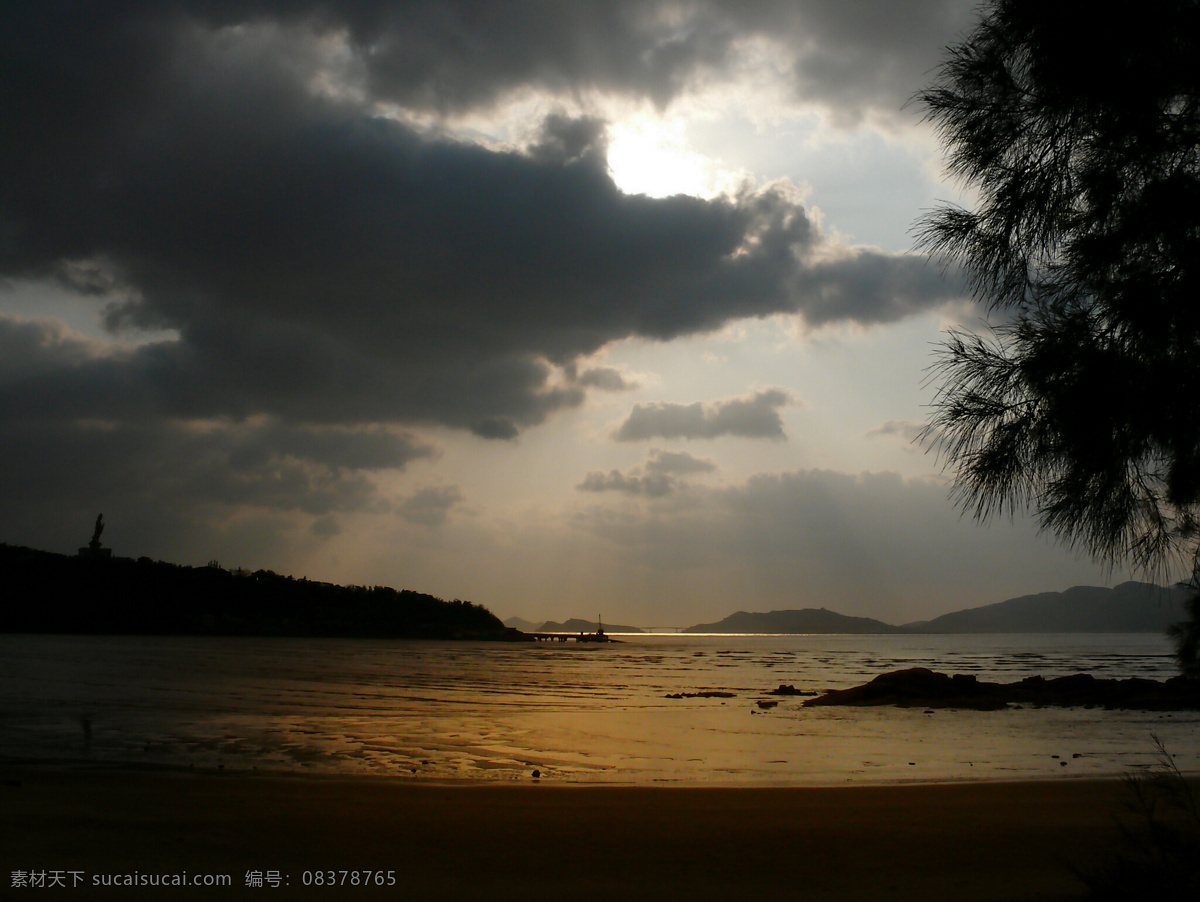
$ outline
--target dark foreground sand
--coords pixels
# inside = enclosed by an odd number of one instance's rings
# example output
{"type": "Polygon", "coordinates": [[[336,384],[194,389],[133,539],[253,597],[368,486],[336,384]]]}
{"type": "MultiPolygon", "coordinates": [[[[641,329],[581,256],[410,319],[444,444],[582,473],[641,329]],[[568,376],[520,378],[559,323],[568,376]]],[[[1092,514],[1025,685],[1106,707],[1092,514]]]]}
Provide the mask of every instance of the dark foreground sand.
{"type": "Polygon", "coordinates": [[[57,771],[0,767],[0,852],[6,896],[16,871],[79,872],[82,884],[71,890],[11,890],[11,898],[213,900],[323,899],[622,900],[796,899],[801,900],[1015,900],[1079,898],[1084,888],[1070,866],[1091,867],[1113,844],[1128,791],[1118,780],[829,788],[639,788],[536,785],[478,786],[425,785],[380,778],[280,778],[117,771],[57,771]],[[108,874],[180,874],[228,874],[233,886],[95,888],[93,878],[108,874]],[[392,886],[303,887],[305,872],[378,869],[395,875],[392,886]],[[281,886],[246,887],[247,871],[278,872],[281,886]]]}

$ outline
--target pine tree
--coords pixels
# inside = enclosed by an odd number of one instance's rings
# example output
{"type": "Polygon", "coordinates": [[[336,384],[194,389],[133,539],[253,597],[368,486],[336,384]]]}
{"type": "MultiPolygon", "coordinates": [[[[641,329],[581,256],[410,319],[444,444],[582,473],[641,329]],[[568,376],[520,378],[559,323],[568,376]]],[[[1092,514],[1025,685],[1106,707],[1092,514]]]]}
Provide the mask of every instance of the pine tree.
{"type": "MultiPolygon", "coordinates": [[[[978,195],[973,209],[942,205],[920,220],[918,243],[964,271],[974,294],[999,320],[987,335],[951,331],[932,370],[939,386],[925,437],[954,473],[956,500],[979,519],[1034,507],[1043,528],[1105,563],[1125,562],[1159,573],[1190,569],[1194,586],[1200,586],[1200,71],[1200,4],[1194,0],[1146,0],[1132,16],[1101,13],[1093,3],[996,0],[987,6],[976,29],[951,50],[933,85],[916,97],[947,147],[949,171],[978,195]]],[[[1185,628],[1193,654],[1199,627],[1194,617],[1185,628]]]]}

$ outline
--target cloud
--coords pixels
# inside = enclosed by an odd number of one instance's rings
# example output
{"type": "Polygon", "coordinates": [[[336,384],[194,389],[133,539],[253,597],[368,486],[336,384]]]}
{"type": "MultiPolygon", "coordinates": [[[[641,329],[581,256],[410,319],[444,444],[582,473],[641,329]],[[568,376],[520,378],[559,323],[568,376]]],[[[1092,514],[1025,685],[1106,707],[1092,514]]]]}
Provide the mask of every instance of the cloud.
{"type": "Polygon", "coordinates": [[[310,533],[315,536],[322,539],[332,538],[341,534],[342,530],[336,518],[330,515],[319,518],[313,521],[309,528],[310,533]]]}
{"type": "Polygon", "coordinates": [[[578,374],[577,381],[580,386],[593,387],[606,391],[625,391],[639,388],[639,383],[626,377],[620,370],[609,367],[591,367],[578,374]]]}
{"type": "Polygon", "coordinates": [[[31,380],[66,368],[86,366],[107,350],[102,342],[88,340],[56,321],[27,321],[0,313],[0,384],[18,380],[31,380]]]}
{"type": "Polygon", "coordinates": [[[631,495],[640,495],[652,498],[660,498],[672,493],[677,489],[677,482],[666,474],[625,474],[615,469],[606,474],[599,471],[590,472],[576,488],[582,491],[595,492],[608,492],[613,491],[631,495]]]}
{"type": "Polygon", "coordinates": [[[835,248],[797,274],[796,291],[804,299],[798,309],[808,326],[815,327],[837,322],[882,323],[894,322],[930,309],[930,279],[941,281],[944,300],[951,296],[966,297],[965,285],[956,267],[943,268],[925,257],[889,254],[870,248],[835,248]]]}
{"type": "Polygon", "coordinates": [[[343,2],[247,0],[196,0],[172,4],[212,29],[275,18],[293,31],[310,31],[339,38],[339,54],[315,55],[326,71],[350,81],[355,89],[406,108],[446,114],[488,107],[524,90],[566,96],[590,91],[647,98],[661,107],[718,77],[753,67],[756,54],[768,56],[777,72],[759,65],[754,75],[784,80],[795,100],[819,104],[852,122],[870,110],[895,111],[925,79],[930,63],[969,23],[977,5],[969,0],[929,0],[920,4],[899,4],[883,0],[746,3],[742,0],[705,0],[684,4],[661,0],[581,0],[551,4],[491,0],[404,0],[400,2],[343,2]]]}
{"type": "Polygon", "coordinates": [[[310,423],[271,416],[188,418],[164,416],[155,403],[155,391],[216,391],[214,385],[179,386],[129,378],[138,367],[152,369],[162,345],[115,350],[101,342],[83,338],[54,323],[19,321],[0,315],[0,524],[8,540],[67,550],[76,547],[78,523],[95,517],[97,508],[125,526],[126,547],[175,558],[193,548],[209,547],[199,555],[231,556],[223,525],[253,516],[280,536],[319,517],[325,522],[312,525],[312,536],[333,536],[334,513],[379,513],[391,504],[375,478],[382,471],[402,471],[415,462],[435,460],[440,450],[411,430],[392,425],[310,423]]]}
{"type": "Polygon", "coordinates": [[[687,404],[664,402],[637,404],[613,435],[619,441],[641,441],[655,438],[674,439],[711,439],[723,436],[733,436],[782,440],[786,438],[778,409],[792,402],[791,395],[780,389],[771,389],[758,392],[747,398],[736,398],[705,404],[698,402],[687,404]]]}
{"type": "Polygon", "coordinates": [[[430,527],[442,525],[446,520],[451,509],[463,501],[461,490],[456,486],[436,486],[422,489],[401,501],[397,508],[397,514],[410,523],[430,527]]]}
{"type": "Polygon", "coordinates": [[[889,420],[871,429],[866,434],[866,438],[870,439],[879,438],[891,439],[907,446],[915,447],[918,439],[927,428],[927,424],[919,421],[903,420],[889,420]]]}
{"type": "MultiPolygon", "coordinates": [[[[840,248],[826,238],[795,192],[782,183],[715,199],[623,195],[604,167],[605,124],[593,116],[548,115],[527,148],[475,143],[412,124],[479,110],[518,96],[536,96],[542,109],[596,92],[665,104],[738,71],[756,40],[782,47],[797,95],[865,111],[893,89],[867,88],[909,58],[901,43],[936,18],[937,3],[902,17],[885,4],[860,22],[833,3],[784,4],[584,2],[517,7],[513,3],[187,0],[162,5],[46,2],[5,5],[0,27],[0,279],[65,286],[103,313],[106,327],[167,336],[127,346],[84,337],[52,322],[0,317],[0,515],[32,522],[59,548],[100,495],[115,518],[145,517],[147,547],[196,546],[231,526],[293,514],[308,538],[329,537],[350,513],[386,508],[378,475],[437,455],[419,430],[443,426],[502,442],[585,400],[587,393],[633,387],[620,371],[579,364],[610,343],[635,336],[661,341],[713,331],[736,319],[793,313],[810,322],[887,322],[953,300],[959,290],[913,256],[840,248]],[[852,76],[816,65],[808,35],[821,33],[863,65],[852,76]]],[[[742,436],[783,438],[778,402],[762,394],[712,405],[638,405],[623,428],[625,438],[742,436]]],[[[433,521],[451,498],[431,496],[408,510],[433,521]]]]}
{"type": "MultiPolygon", "coordinates": [[[[97,12],[86,29],[52,3],[19,13],[5,55],[3,114],[0,273],[25,278],[63,278],[70,267],[109,308],[109,324],[173,329],[180,338],[132,356],[68,369],[35,390],[43,407],[70,407],[85,382],[122,389],[93,394],[97,415],[121,414],[117,399],[160,416],[270,415],[324,422],[433,422],[504,438],[582,400],[586,385],[555,382],[554,371],[614,340],[637,335],[662,340],[716,329],[732,319],[796,312],[817,323],[840,319],[882,323],[942,303],[956,292],[912,257],[863,252],[819,255],[824,240],[803,205],[780,186],[712,200],[621,195],[603,167],[603,123],[550,115],[528,152],[493,149],[438,137],[377,115],[374,100],[415,103],[444,89],[431,104],[482,102],[488,81],[471,67],[489,65],[488,78],[601,79],[576,42],[608,41],[643,33],[688,72],[719,63],[738,28],[766,29],[772,16],[743,17],[718,4],[698,7],[690,24],[634,5],[551,5],[534,24],[498,6],[196,3],[159,13],[117,4],[97,12]],[[341,25],[351,56],[372,47],[363,95],[314,90],[329,74],[326,46],[341,25]],[[566,55],[548,69],[526,62],[513,46],[566,55]],[[466,34],[477,51],[460,58],[448,48],[466,34]]],[[[649,45],[638,39],[618,53],[610,73],[618,87],[655,93],[679,82],[664,61],[658,85],[618,79],[649,45]]]]}
{"type": "Polygon", "coordinates": [[[1062,580],[1096,580],[1100,569],[1051,547],[1031,520],[997,523],[985,528],[961,517],[947,497],[947,486],[937,479],[906,479],[893,472],[846,473],[828,470],[808,469],[756,475],[736,485],[690,485],[686,504],[611,505],[598,495],[596,503],[575,513],[572,523],[576,530],[603,543],[605,568],[623,575],[627,586],[652,581],[657,593],[647,610],[658,616],[660,606],[674,606],[689,618],[702,597],[718,617],[752,602],[752,610],[823,606],[899,623],[1029,591],[1028,585],[1070,585],[1062,580]],[[1014,559],[1026,564],[1014,569],[1014,559]]]}
{"type": "Polygon", "coordinates": [[[519,427],[510,419],[506,417],[485,417],[469,424],[470,431],[480,438],[498,440],[514,440],[519,434],[519,427]]]}
{"type": "Polygon", "coordinates": [[[848,3],[837,0],[807,0],[801,3],[756,4],[753,13],[788,36],[787,44],[792,50],[790,73],[796,97],[825,106],[839,123],[851,125],[872,111],[888,115],[899,109],[928,78],[930,66],[975,20],[979,5],[973,0],[934,0],[917,4],[894,3],[887,0],[870,0],[848,3]]]}
{"type": "Polygon", "coordinates": [[[535,160],[561,165],[584,164],[597,169],[603,169],[606,165],[607,136],[605,121],[588,115],[575,118],[559,113],[552,113],[543,120],[539,137],[527,149],[528,155],[535,160]]]}
{"type": "Polygon", "coordinates": [[[576,486],[577,490],[592,492],[617,492],[629,495],[651,498],[664,498],[688,487],[688,483],[678,477],[685,475],[712,472],[718,468],[711,460],[697,458],[685,452],[668,452],[653,448],[643,468],[635,468],[626,474],[614,469],[607,473],[596,471],[588,473],[582,482],[576,486]]]}
{"type": "Polygon", "coordinates": [[[412,435],[282,425],[276,422],[128,422],[46,419],[29,421],[0,421],[0,540],[71,552],[86,540],[88,526],[102,510],[111,528],[105,539],[120,554],[144,554],[169,560],[202,562],[214,557],[264,565],[286,550],[299,564],[309,543],[332,537],[341,518],[387,513],[393,504],[378,472],[402,470],[415,461],[433,458],[436,449],[412,435]]]}
{"type": "Polygon", "coordinates": [[[648,473],[661,474],[687,475],[712,472],[716,471],[717,467],[715,463],[709,459],[699,458],[685,452],[671,452],[658,449],[651,449],[645,468],[648,473]]]}
{"type": "Polygon", "coordinates": [[[252,438],[239,443],[239,454],[262,456],[278,454],[319,462],[332,467],[368,470],[401,469],[414,460],[436,456],[436,449],[410,434],[399,433],[378,427],[353,428],[320,427],[274,424],[255,431],[252,438]]]}

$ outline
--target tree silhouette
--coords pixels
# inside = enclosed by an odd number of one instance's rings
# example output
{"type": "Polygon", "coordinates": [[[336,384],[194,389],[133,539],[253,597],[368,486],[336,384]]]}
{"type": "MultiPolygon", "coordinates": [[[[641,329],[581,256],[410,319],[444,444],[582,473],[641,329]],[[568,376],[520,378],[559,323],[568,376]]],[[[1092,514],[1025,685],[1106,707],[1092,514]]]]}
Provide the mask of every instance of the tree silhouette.
{"type": "Polygon", "coordinates": [[[954,472],[956,500],[979,519],[1035,506],[1043,528],[1106,563],[1126,562],[1162,573],[1190,565],[1193,581],[1200,580],[1200,290],[1200,4],[1193,0],[1147,0],[1131,15],[1100,14],[1092,3],[996,0],[985,8],[979,25],[950,52],[933,85],[916,97],[948,148],[948,170],[978,194],[974,209],[943,205],[922,218],[917,227],[918,244],[964,269],[974,295],[1001,319],[986,336],[953,330],[932,369],[939,386],[926,436],[954,472]]]}

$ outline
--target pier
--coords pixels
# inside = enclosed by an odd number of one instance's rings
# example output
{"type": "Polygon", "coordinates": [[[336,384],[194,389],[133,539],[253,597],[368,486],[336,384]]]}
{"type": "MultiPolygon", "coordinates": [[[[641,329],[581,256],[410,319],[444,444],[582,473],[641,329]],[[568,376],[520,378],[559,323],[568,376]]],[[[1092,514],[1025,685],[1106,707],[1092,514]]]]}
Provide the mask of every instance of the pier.
{"type": "Polygon", "coordinates": [[[584,633],[527,632],[526,635],[533,637],[537,641],[557,642],[606,643],[613,641],[601,629],[594,633],[584,633]]]}
{"type": "Polygon", "coordinates": [[[526,634],[538,641],[557,642],[567,642],[572,641],[580,643],[606,643],[614,641],[605,634],[602,618],[597,618],[597,630],[591,633],[582,631],[577,633],[559,632],[531,632],[526,634]]]}

